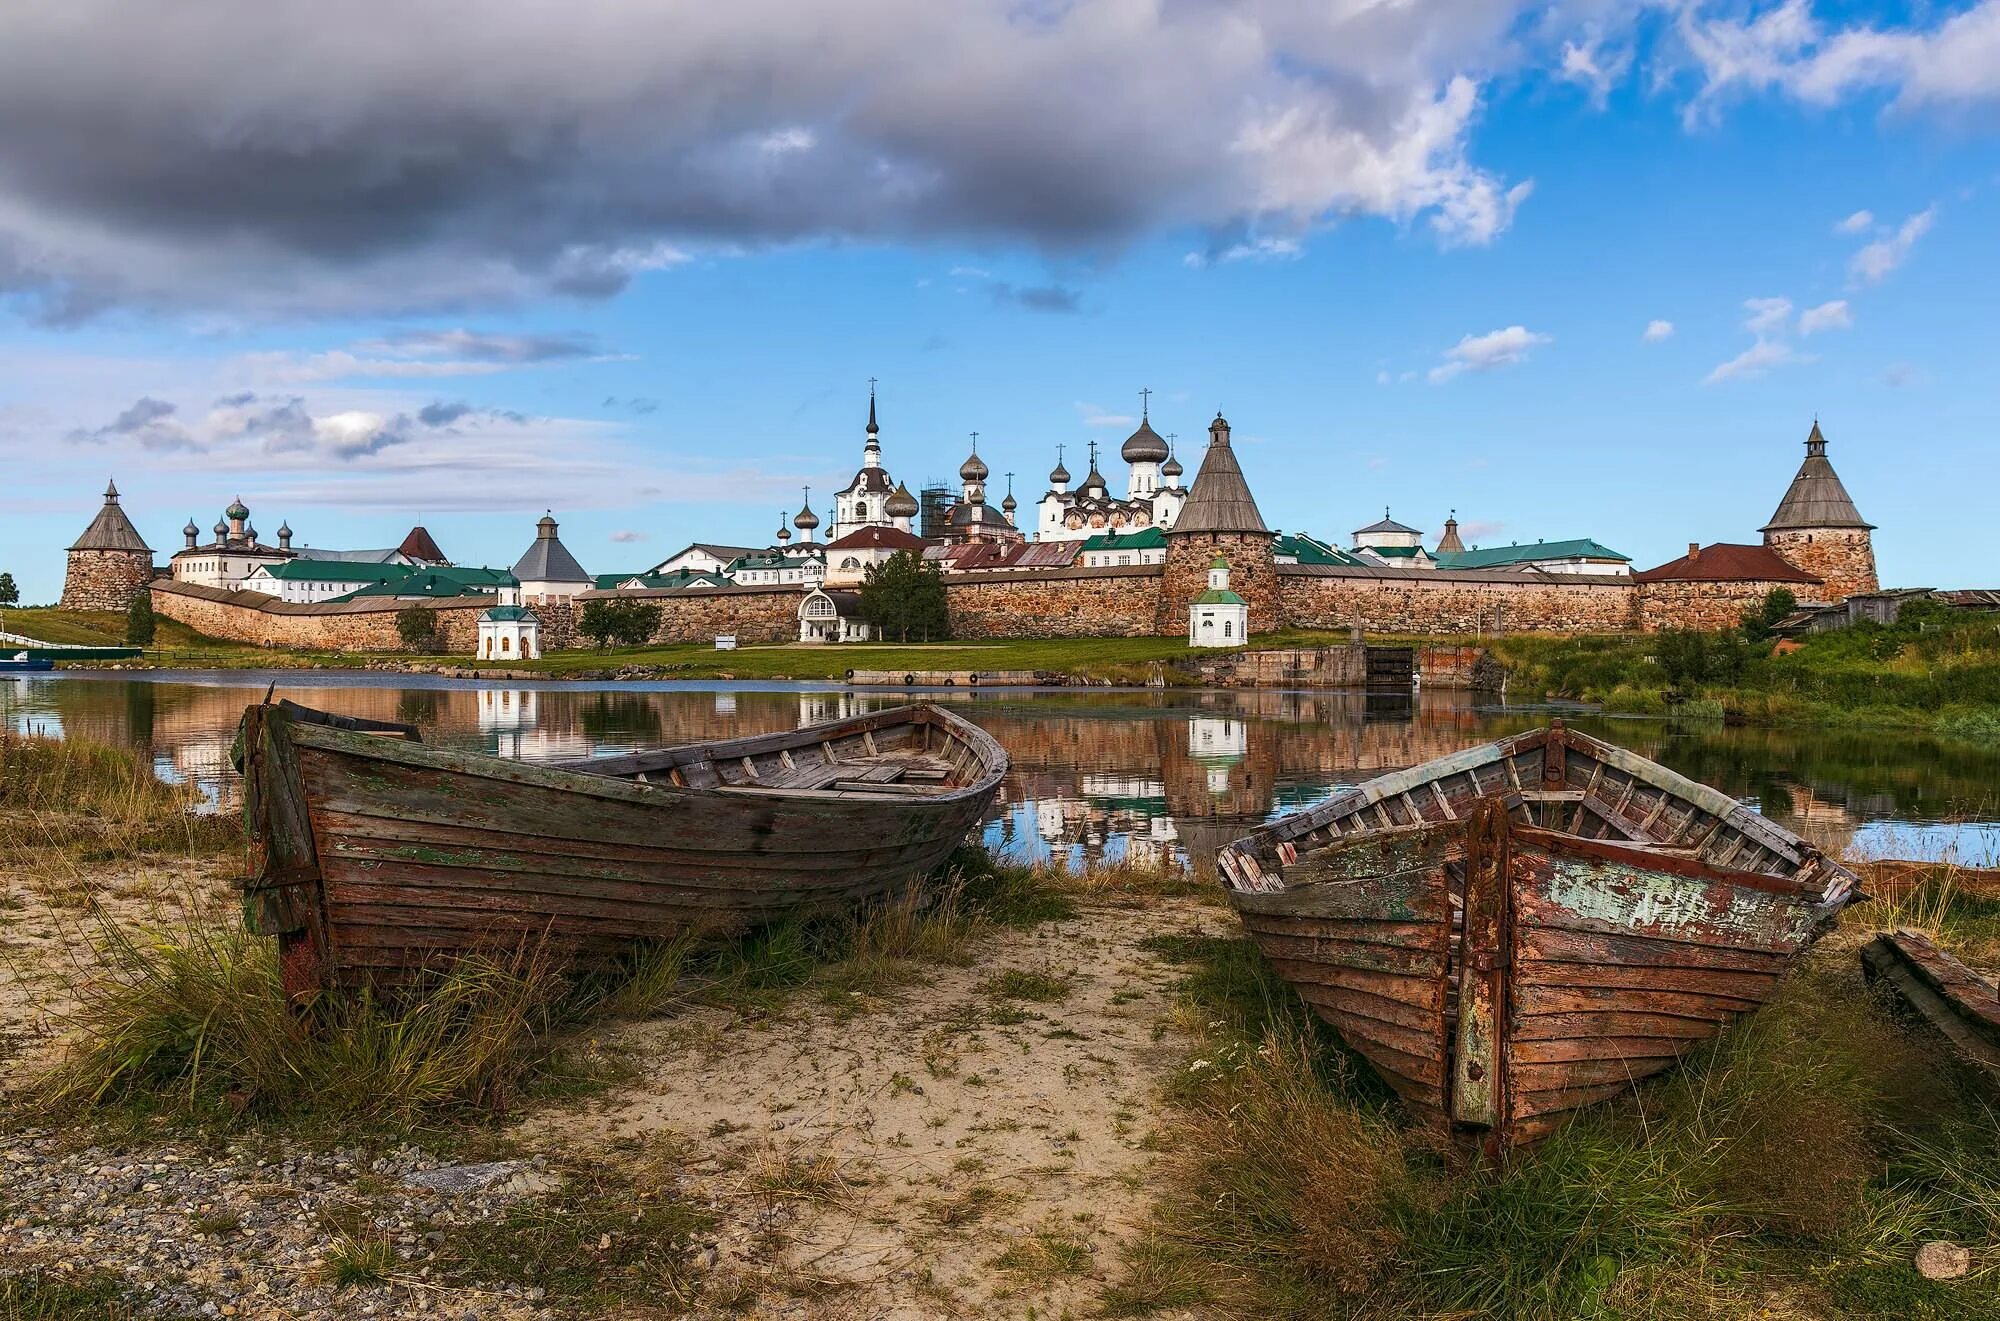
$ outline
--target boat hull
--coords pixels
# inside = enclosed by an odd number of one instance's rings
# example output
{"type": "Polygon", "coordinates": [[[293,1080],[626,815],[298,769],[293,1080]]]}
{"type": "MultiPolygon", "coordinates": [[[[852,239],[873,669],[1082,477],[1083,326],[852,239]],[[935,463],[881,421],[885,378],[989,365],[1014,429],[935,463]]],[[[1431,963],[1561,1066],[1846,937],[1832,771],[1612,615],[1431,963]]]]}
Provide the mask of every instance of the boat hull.
{"type": "Polygon", "coordinates": [[[1684,795],[1680,778],[1623,753],[1634,780],[1614,784],[1602,818],[1564,779],[1572,773],[1603,788],[1606,746],[1556,729],[1556,751],[1543,762],[1547,742],[1471,752],[1367,786],[1293,821],[1281,821],[1222,850],[1220,865],[1245,928],[1280,974],[1396,1091],[1424,1123],[1499,1148],[1543,1137],[1573,1112],[1655,1074],[1769,997],[1789,963],[1824,931],[1852,895],[1851,877],[1764,822],[1737,822],[1724,796],[1684,795]],[[1763,871],[1718,865],[1700,853],[1724,831],[1754,833],[1719,849],[1765,860],[1763,871]],[[1644,800],[1634,818],[1632,781],[1680,796],[1671,812],[1644,800]],[[1646,818],[1675,820],[1678,844],[1647,838],[1632,825],[1646,818]],[[1608,838],[1592,838],[1535,822],[1599,822],[1608,838]],[[1525,751],[1534,755],[1526,766],[1504,764],[1525,751]]]}
{"type": "Polygon", "coordinates": [[[262,858],[245,900],[252,929],[280,936],[288,991],[396,979],[464,952],[544,938],[580,964],[605,964],[642,941],[755,925],[802,912],[844,908],[896,895],[942,863],[988,810],[1005,765],[1004,755],[975,745],[941,713],[924,727],[945,731],[955,752],[983,757],[972,784],[930,796],[778,791],[648,782],[437,749],[368,732],[303,723],[276,706],[259,706],[245,715],[246,811],[262,858]]]}

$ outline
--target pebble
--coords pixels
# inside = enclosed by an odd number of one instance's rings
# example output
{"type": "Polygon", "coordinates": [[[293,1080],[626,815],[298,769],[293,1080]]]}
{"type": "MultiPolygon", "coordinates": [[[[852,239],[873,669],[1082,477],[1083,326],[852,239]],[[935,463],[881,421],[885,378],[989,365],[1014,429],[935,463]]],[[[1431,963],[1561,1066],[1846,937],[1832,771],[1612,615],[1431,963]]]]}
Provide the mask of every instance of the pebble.
{"type": "Polygon", "coordinates": [[[1967,1247],[1947,1241],[1930,1241],[1922,1244],[1916,1251],[1914,1264],[1921,1275],[1928,1280],[1949,1280],[1961,1278],[1970,1273],[1971,1255],[1967,1247]]]}
{"type": "Polygon", "coordinates": [[[341,1240],[333,1226],[360,1210],[374,1227],[398,1243],[399,1274],[426,1275],[451,1226],[488,1220],[519,1199],[555,1188],[557,1181],[537,1159],[451,1165],[412,1145],[374,1156],[358,1151],[285,1151],[271,1159],[268,1143],[258,1143],[259,1152],[167,1142],[136,1149],[81,1145],[51,1129],[14,1132],[0,1165],[0,1203],[17,1213],[0,1222],[0,1276],[36,1271],[71,1274],[86,1267],[124,1277],[141,1314],[203,1318],[276,1317],[328,1321],[352,1317],[434,1317],[442,1306],[478,1321],[531,1321],[548,1315],[543,1290],[503,1285],[479,1289],[474,1300],[382,1283],[339,1290],[318,1277],[318,1267],[341,1240]],[[234,1227],[203,1230],[200,1220],[228,1216],[234,1227]]]}

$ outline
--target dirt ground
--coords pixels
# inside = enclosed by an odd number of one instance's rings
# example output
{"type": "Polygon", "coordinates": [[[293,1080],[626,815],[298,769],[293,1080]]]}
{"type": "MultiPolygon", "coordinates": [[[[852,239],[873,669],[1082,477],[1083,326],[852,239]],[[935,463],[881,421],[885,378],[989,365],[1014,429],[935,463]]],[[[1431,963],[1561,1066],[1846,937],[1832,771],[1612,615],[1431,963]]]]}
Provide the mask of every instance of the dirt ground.
{"type": "MultiPolygon", "coordinates": [[[[615,1062],[618,1082],[579,1101],[537,1103],[504,1136],[518,1158],[536,1164],[625,1163],[633,1180],[670,1176],[680,1196],[715,1216],[696,1251],[696,1315],[804,1318],[1056,1317],[1089,1314],[1152,1200],[1147,1181],[1163,1086],[1187,1054],[1175,1017],[1175,969],[1141,945],[1150,936],[1223,930],[1227,911],[1188,898],[1085,901],[1072,918],[984,938],[968,964],[931,967],[921,982],[878,996],[804,989],[774,1012],[698,1007],[604,1027],[590,1047],[615,1062]]],[[[396,1170],[421,1173],[449,1160],[414,1151],[385,1162],[342,1151],[283,1151],[299,1201],[272,1220],[265,1146],[103,1138],[31,1127],[40,1117],[16,1108],[0,1116],[0,1274],[71,1260],[125,1274],[164,1314],[272,1317],[590,1316],[528,1295],[453,1290],[412,1277],[341,1292],[314,1267],[337,1243],[322,1207],[365,1203],[403,1227],[504,1212],[511,1195],[496,1194],[489,1209],[444,1208],[396,1182],[396,1170]],[[233,1206],[242,1229],[189,1237],[185,1225],[233,1206]]],[[[231,921],[233,857],[124,864],[81,890],[62,873],[0,868],[0,1059],[17,1082],[48,1058],[92,928],[89,898],[128,921],[191,902],[231,921]]]]}
{"type": "Polygon", "coordinates": [[[1073,919],[998,937],[970,967],[942,969],[931,982],[886,1003],[796,1005],[775,1021],[749,1022],[720,1010],[635,1025],[603,1042],[639,1072],[633,1083],[584,1107],[532,1116],[522,1133],[531,1146],[599,1150],[609,1138],[669,1138],[690,1153],[689,1172],[724,1213],[713,1270],[773,1300],[789,1293],[803,1302],[777,1314],[820,1317],[1057,1316],[1086,1313],[1150,1201],[1145,1182],[1161,1085],[1187,1053],[1172,1024],[1174,971],[1139,945],[1146,937],[1218,927],[1222,913],[1184,899],[1085,908],[1073,919]]]}

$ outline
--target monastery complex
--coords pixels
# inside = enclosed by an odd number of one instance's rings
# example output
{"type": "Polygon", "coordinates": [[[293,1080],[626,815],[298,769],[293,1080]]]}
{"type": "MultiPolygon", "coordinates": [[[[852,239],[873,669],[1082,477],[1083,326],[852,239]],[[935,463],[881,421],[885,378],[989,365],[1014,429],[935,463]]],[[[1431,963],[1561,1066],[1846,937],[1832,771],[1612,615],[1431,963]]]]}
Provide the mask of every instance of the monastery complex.
{"type": "Polygon", "coordinates": [[[997,506],[989,498],[990,469],[973,436],[956,491],[938,485],[915,493],[887,468],[872,389],[859,468],[831,498],[824,540],[810,491],[765,547],[696,542],[641,570],[593,574],[564,546],[551,514],[510,571],[457,567],[422,526],[391,548],[334,551],[298,546],[289,524],[265,543],[239,497],[205,537],[192,519],[164,569],[109,486],[99,513],[70,548],[63,606],[122,610],[137,592],[150,591],[156,611],[212,636],[265,645],[352,650],[398,650],[395,614],[417,603],[436,612],[442,644],[461,652],[528,654],[576,644],[575,616],[593,599],[635,599],[661,607],[656,641],[856,641],[874,636],[858,605],[868,571],[902,552],[916,553],[943,573],[953,636],[960,638],[1186,635],[1194,645],[1230,646],[1284,628],[1448,635],[1500,631],[1607,632],[1726,626],[1779,586],[1805,604],[1829,605],[1879,591],[1871,532],[1833,468],[1817,421],[1805,441],[1806,456],[1756,541],[1690,544],[1684,556],[1636,573],[1628,557],[1589,538],[1478,548],[1464,545],[1454,513],[1435,542],[1389,515],[1355,530],[1344,543],[1269,528],[1232,446],[1230,422],[1216,415],[1189,482],[1172,439],[1155,431],[1148,410],[1118,452],[1125,478],[1115,490],[1093,444],[1084,478],[1075,481],[1059,451],[1046,490],[1027,509],[1008,483],[997,506]]]}

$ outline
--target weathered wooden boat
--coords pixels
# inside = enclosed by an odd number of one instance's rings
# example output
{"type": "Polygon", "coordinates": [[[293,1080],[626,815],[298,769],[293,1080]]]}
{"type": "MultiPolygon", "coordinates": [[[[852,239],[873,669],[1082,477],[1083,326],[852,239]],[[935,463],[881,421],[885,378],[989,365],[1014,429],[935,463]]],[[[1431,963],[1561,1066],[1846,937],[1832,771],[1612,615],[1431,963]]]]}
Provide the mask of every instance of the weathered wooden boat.
{"type": "Polygon", "coordinates": [[[2000,1084],[2000,987],[1972,970],[1918,931],[1904,929],[1880,934],[1862,950],[1863,971],[1870,981],[1886,983],[1969,1063],[2000,1084]]]}
{"type": "Polygon", "coordinates": [[[256,858],[244,891],[250,929],[278,937],[287,992],[400,978],[443,957],[531,934],[548,938],[581,964],[603,964],[642,940],[760,923],[802,911],[842,907],[895,896],[939,866],[986,813],[1007,767],[1006,753],[989,734],[934,705],[911,705],[791,731],[675,748],[543,765],[423,745],[414,726],[332,715],[269,699],[246,710],[239,737],[246,817],[256,858]]]}
{"type": "Polygon", "coordinates": [[[1495,1150],[1543,1137],[1577,1108],[1608,1097],[1657,1072],[1768,997],[1789,962],[1811,944],[1857,894],[1853,874],[1730,796],[1557,723],[1373,780],[1225,846],[1217,858],[1231,901],[1255,942],[1289,982],[1427,1123],[1495,1150]]]}

